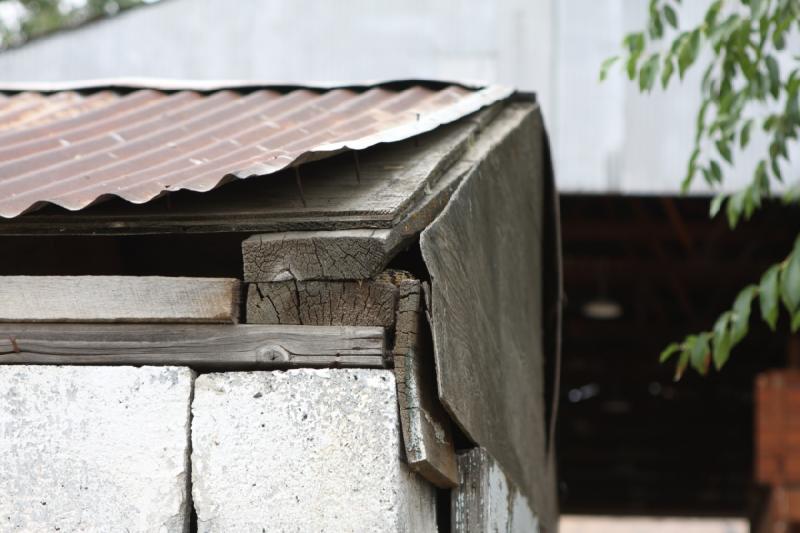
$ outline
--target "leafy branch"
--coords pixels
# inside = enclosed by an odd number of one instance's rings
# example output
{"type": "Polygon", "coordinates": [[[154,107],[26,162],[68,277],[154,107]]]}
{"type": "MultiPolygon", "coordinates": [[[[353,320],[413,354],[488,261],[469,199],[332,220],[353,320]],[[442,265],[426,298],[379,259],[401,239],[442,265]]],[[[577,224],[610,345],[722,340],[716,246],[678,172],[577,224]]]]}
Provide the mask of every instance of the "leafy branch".
{"type": "MultiPolygon", "coordinates": [[[[764,136],[769,149],[757,161],[748,185],[733,193],[719,192],[710,204],[710,216],[714,217],[724,209],[731,229],[752,215],[772,193],[773,186],[784,181],[782,166],[789,162],[789,144],[797,140],[800,127],[800,70],[797,66],[800,57],[790,55],[786,49],[786,40],[793,28],[800,29],[800,0],[717,0],[711,3],[700,23],[682,30],[679,23],[680,0],[650,0],[647,30],[630,33],[624,37],[622,55],[607,59],[601,66],[600,79],[604,81],[613,65],[621,64],[630,81],[637,81],[640,91],[649,93],[659,83],[665,90],[675,78],[683,80],[687,72],[697,65],[702,65],[701,105],[697,115],[693,148],[682,183],[682,191],[688,190],[699,175],[710,187],[719,187],[727,176],[739,171],[735,166],[736,156],[748,147],[754,134],[764,136]]],[[[742,289],[730,310],[722,313],[711,330],[687,336],[682,342],[670,344],[661,354],[662,363],[678,353],[676,379],[680,378],[689,364],[701,374],[706,374],[712,362],[718,370],[727,362],[731,351],[747,335],[752,303],[758,298],[762,316],[771,329],[775,330],[781,301],[790,314],[792,332],[800,327],[800,246],[800,237],[784,261],[769,268],[758,283],[742,289]]],[[[782,196],[787,203],[800,201],[800,190],[795,185],[782,196]]]]}

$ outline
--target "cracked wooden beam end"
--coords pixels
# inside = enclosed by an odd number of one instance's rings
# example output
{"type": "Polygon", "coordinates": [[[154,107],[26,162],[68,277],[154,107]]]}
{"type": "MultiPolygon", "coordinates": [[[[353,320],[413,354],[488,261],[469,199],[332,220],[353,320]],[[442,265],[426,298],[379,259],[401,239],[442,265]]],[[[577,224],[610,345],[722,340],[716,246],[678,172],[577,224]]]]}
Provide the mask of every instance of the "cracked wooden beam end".
{"type": "Polygon", "coordinates": [[[397,271],[387,271],[370,280],[316,281],[290,281],[250,283],[248,287],[246,314],[248,323],[307,325],[347,325],[393,327],[398,296],[397,278],[406,275],[397,271]]]}
{"type": "Polygon", "coordinates": [[[353,230],[272,233],[252,236],[242,242],[244,277],[245,282],[277,282],[288,281],[364,279],[370,278],[380,273],[388,263],[390,251],[394,243],[391,230],[353,230]]]}

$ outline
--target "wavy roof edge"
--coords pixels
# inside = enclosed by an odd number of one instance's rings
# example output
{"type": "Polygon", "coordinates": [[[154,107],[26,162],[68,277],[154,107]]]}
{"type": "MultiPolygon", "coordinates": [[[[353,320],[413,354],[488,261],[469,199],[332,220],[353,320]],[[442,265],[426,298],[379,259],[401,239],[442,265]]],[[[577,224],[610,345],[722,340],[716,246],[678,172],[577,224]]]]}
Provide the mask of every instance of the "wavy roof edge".
{"type": "Polygon", "coordinates": [[[325,80],[313,81],[279,80],[186,80],[163,78],[137,77],[120,77],[116,78],[106,78],[45,82],[40,81],[24,82],[7,82],[0,80],[0,92],[50,92],[113,89],[121,90],[149,89],[167,91],[191,90],[202,92],[228,89],[239,90],[271,89],[275,90],[314,89],[324,90],[337,89],[367,89],[381,87],[396,87],[416,85],[441,88],[449,86],[456,86],[472,90],[478,90],[491,88],[506,90],[509,97],[516,92],[515,88],[508,85],[492,83],[482,80],[460,80],[416,78],[365,80],[325,80]]]}

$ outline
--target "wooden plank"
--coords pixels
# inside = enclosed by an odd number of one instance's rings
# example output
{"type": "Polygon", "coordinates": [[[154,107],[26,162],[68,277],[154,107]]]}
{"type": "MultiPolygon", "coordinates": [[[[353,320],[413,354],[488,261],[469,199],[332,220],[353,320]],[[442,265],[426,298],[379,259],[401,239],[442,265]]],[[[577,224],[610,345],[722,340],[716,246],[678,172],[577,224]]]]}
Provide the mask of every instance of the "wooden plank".
{"type": "Polygon", "coordinates": [[[458,456],[458,465],[459,481],[457,488],[451,492],[452,533],[527,533],[539,531],[539,522],[531,507],[530,503],[515,484],[508,477],[497,462],[482,448],[475,448],[458,456]]]}
{"type": "Polygon", "coordinates": [[[401,422],[407,461],[411,468],[440,488],[451,488],[458,484],[458,469],[449,418],[438,399],[433,361],[433,349],[421,303],[421,288],[419,280],[404,280],[399,283],[399,295],[393,355],[401,422]]]}
{"type": "Polygon", "coordinates": [[[139,323],[169,322],[176,323],[237,323],[239,314],[240,286],[239,280],[224,278],[137,277],[116,276],[0,276],[0,322],[116,322],[139,323]]]}
{"type": "Polygon", "coordinates": [[[398,296],[397,277],[405,275],[396,271],[387,271],[374,279],[363,281],[295,281],[249,284],[247,295],[247,322],[265,324],[340,325],[352,325],[393,327],[398,296]]]}
{"type": "Polygon", "coordinates": [[[398,224],[467,150],[478,131],[495,116],[505,104],[498,103],[475,114],[409,140],[384,144],[359,152],[360,180],[356,178],[355,161],[350,152],[326,160],[302,165],[300,169],[305,200],[305,206],[299,195],[293,171],[282,172],[271,176],[240,181],[203,194],[178,192],[169,195],[169,202],[154,201],[144,205],[134,205],[121,201],[108,201],[75,213],[69,213],[53,208],[8,220],[0,220],[0,235],[86,235],[113,234],[122,235],[201,232],[262,232],[375,228],[387,229],[398,224]]]}
{"type": "Polygon", "coordinates": [[[542,190],[546,173],[544,131],[538,108],[531,105],[517,104],[508,107],[481,135],[474,149],[482,155],[472,172],[465,178],[443,212],[421,235],[421,250],[431,276],[431,313],[440,400],[456,422],[473,441],[487,449],[536,507],[536,512],[547,527],[555,524],[556,516],[554,486],[547,481],[541,311],[541,264],[542,190]]]}
{"type": "Polygon", "coordinates": [[[384,329],[379,327],[340,327],[240,325],[132,324],[0,324],[0,364],[74,364],[97,365],[187,365],[199,368],[281,368],[304,367],[383,367],[385,351],[384,329]]]}

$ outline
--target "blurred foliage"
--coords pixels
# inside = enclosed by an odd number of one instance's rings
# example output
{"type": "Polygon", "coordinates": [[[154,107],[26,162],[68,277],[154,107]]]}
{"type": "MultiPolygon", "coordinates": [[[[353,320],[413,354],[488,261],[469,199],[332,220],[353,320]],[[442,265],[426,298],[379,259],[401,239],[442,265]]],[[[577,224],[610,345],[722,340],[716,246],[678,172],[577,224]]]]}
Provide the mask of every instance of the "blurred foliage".
{"type": "MultiPolygon", "coordinates": [[[[732,194],[719,193],[710,204],[711,218],[724,211],[731,228],[750,217],[772,193],[777,183],[781,184],[785,203],[800,202],[797,183],[786,183],[784,174],[800,130],[800,57],[796,48],[800,26],[800,0],[718,0],[711,2],[701,21],[688,27],[681,27],[682,0],[650,0],[646,29],[625,35],[622,55],[606,59],[601,68],[600,78],[604,80],[613,66],[620,65],[631,81],[636,81],[641,92],[649,92],[660,85],[664,90],[676,79],[682,80],[689,69],[700,67],[703,72],[701,87],[702,103],[697,116],[694,146],[682,185],[685,192],[699,176],[712,187],[719,187],[727,177],[743,171],[735,165],[736,157],[750,145],[752,137],[758,135],[765,140],[759,156],[748,185],[732,194]],[[795,49],[786,45],[790,40],[795,49]]],[[[661,355],[662,363],[677,355],[676,380],[690,367],[705,375],[713,363],[718,370],[726,363],[732,350],[748,333],[751,310],[757,300],[761,316],[773,331],[777,328],[781,308],[786,311],[792,332],[800,330],[800,243],[799,239],[783,261],[769,268],[758,282],[742,289],[730,309],[724,312],[710,330],[688,336],[666,348],[661,355]]]]}
{"type": "Polygon", "coordinates": [[[66,28],[73,28],[85,23],[102,17],[111,16],[122,10],[144,4],[152,3],[157,0],[0,0],[0,49],[18,46],[29,40],[66,28]]]}

